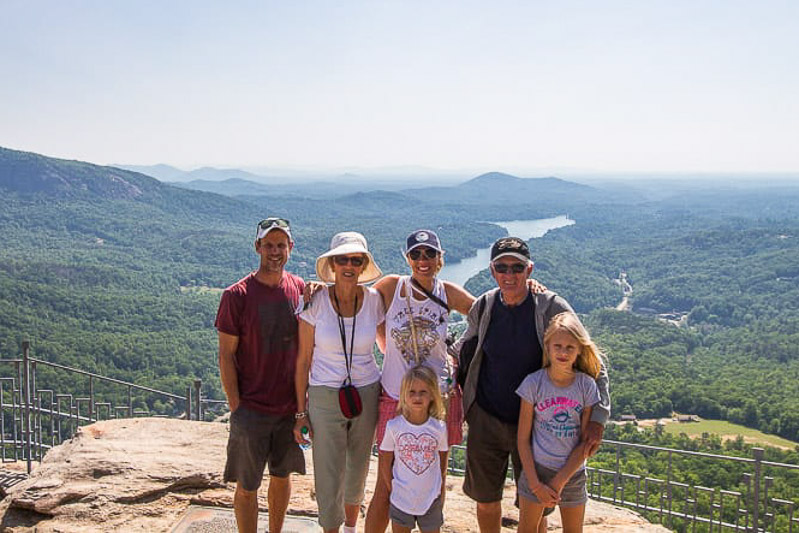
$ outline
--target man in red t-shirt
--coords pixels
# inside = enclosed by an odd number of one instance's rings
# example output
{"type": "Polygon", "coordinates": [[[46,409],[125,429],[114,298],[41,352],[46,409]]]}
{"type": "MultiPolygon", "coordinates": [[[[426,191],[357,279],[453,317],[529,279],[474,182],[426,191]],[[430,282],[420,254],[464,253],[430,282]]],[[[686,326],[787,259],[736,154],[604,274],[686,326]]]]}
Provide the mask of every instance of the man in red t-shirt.
{"type": "Polygon", "coordinates": [[[224,475],[225,481],[235,481],[234,509],[239,532],[256,532],[258,516],[258,492],[267,462],[269,466],[268,506],[270,533],[281,531],[291,492],[290,477],[291,472],[305,473],[304,455],[293,437],[296,409],[296,399],[294,381],[298,343],[296,310],[300,307],[304,284],[302,279],[283,270],[294,244],[288,221],[280,218],[268,218],[258,223],[254,250],[260,257],[259,269],[227,288],[222,296],[215,324],[219,339],[219,360],[221,379],[231,412],[227,459],[224,475]]]}

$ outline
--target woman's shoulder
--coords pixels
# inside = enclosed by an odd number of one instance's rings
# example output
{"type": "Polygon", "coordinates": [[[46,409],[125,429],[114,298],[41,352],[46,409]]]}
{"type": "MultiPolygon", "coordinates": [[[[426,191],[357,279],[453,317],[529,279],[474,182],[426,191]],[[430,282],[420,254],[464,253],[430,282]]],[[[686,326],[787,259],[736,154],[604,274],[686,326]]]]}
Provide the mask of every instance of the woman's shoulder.
{"type": "Polygon", "coordinates": [[[325,285],[317,290],[312,296],[308,306],[300,315],[301,318],[311,316],[315,316],[328,307],[328,303],[330,299],[329,292],[329,286],[325,285]]]}
{"type": "Polygon", "coordinates": [[[364,290],[365,299],[373,299],[380,298],[381,294],[376,288],[372,287],[366,287],[365,285],[364,290]]]}
{"type": "Polygon", "coordinates": [[[394,292],[401,277],[396,274],[390,274],[383,277],[379,280],[371,287],[377,291],[383,296],[388,298],[392,297],[394,292]]]}

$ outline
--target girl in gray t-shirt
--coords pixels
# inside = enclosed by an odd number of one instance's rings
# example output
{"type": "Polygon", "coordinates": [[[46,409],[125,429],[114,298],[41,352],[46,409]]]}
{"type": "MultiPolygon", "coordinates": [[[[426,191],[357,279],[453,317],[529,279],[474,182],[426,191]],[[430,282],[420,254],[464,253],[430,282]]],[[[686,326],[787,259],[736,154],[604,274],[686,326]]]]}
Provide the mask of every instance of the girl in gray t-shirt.
{"type": "Polygon", "coordinates": [[[586,449],[580,442],[581,433],[589,422],[592,408],[601,399],[595,380],[599,373],[601,364],[598,350],[584,327],[574,313],[560,313],[551,320],[544,336],[543,368],[527,376],[515,392],[522,398],[517,441],[524,472],[517,487],[521,496],[519,532],[537,531],[545,507],[560,506],[564,533],[581,532],[587,498],[585,471],[586,449]]]}

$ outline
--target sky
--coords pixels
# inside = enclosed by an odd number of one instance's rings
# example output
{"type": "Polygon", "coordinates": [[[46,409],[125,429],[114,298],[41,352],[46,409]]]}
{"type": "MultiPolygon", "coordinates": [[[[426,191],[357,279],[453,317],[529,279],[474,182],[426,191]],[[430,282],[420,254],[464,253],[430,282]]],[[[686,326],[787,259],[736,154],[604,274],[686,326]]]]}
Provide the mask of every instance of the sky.
{"type": "Polygon", "coordinates": [[[0,0],[0,146],[104,164],[169,164],[187,169],[205,165],[222,167],[367,168],[413,165],[438,169],[501,170],[530,175],[554,169],[576,172],[799,172],[799,2],[792,0],[638,0],[538,1],[472,0],[182,1],[80,1],[0,0]]]}

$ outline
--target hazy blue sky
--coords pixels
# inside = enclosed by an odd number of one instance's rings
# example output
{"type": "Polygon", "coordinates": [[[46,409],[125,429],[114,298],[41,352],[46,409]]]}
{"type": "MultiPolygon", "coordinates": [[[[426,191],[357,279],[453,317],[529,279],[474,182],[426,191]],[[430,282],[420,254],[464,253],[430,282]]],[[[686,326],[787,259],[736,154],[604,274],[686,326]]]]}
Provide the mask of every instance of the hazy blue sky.
{"type": "Polygon", "coordinates": [[[799,0],[458,1],[368,0],[213,2],[197,1],[73,1],[0,0],[0,146],[101,163],[319,167],[409,165],[465,169],[550,169],[689,171],[799,171],[799,0]]]}

